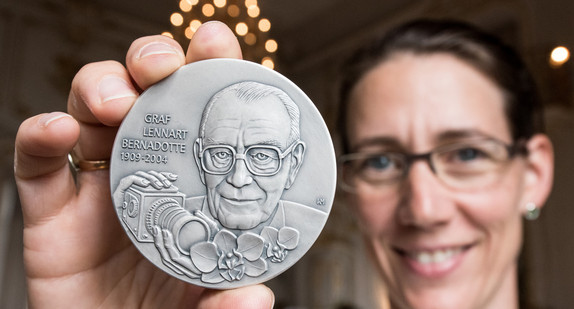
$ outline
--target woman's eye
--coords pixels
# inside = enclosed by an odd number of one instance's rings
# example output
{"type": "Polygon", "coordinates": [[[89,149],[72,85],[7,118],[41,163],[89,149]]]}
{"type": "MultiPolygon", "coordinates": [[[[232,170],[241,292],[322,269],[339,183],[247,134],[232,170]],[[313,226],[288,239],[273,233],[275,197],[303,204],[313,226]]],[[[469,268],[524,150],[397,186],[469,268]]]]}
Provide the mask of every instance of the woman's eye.
{"type": "Polygon", "coordinates": [[[365,169],[383,170],[387,169],[391,167],[393,163],[388,156],[382,155],[378,156],[369,158],[365,161],[363,165],[365,169]]]}
{"type": "Polygon", "coordinates": [[[465,149],[460,149],[456,151],[454,160],[455,159],[461,161],[469,161],[476,160],[476,159],[484,157],[484,153],[481,151],[477,149],[473,148],[463,148],[465,149]]]}

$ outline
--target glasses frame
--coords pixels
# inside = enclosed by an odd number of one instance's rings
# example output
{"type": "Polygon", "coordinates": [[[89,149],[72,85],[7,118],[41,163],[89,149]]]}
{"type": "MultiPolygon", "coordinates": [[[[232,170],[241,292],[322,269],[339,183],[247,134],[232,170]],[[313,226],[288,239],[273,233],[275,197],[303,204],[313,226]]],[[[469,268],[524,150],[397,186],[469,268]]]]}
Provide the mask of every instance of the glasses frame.
{"type": "Polygon", "coordinates": [[[276,175],[281,169],[283,160],[288,154],[292,152],[296,145],[301,144],[300,140],[295,141],[288,147],[283,151],[278,147],[271,145],[252,145],[246,148],[243,153],[237,153],[234,147],[229,145],[223,144],[211,145],[204,147],[201,138],[200,143],[199,159],[203,172],[213,175],[225,175],[229,173],[235,167],[237,160],[244,160],[246,164],[245,165],[247,169],[252,175],[264,177],[270,177],[276,175]],[[276,151],[279,155],[279,164],[277,168],[273,173],[269,174],[263,174],[253,171],[250,165],[246,159],[246,154],[249,150],[255,148],[261,148],[270,149],[276,151]],[[225,148],[230,150],[232,154],[232,162],[227,170],[223,172],[219,172],[209,171],[205,166],[203,158],[204,152],[208,150],[215,148],[225,148]]]}
{"type": "MultiPolygon", "coordinates": [[[[400,175],[395,178],[375,182],[371,181],[366,181],[371,184],[376,184],[393,183],[404,180],[407,176],[413,163],[420,160],[424,160],[429,166],[434,175],[438,177],[437,171],[433,163],[432,157],[434,154],[441,153],[458,148],[466,143],[489,141],[502,145],[507,152],[507,157],[504,161],[508,161],[519,155],[527,155],[528,151],[525,139],[521,139],[509,144],[494,138],[484,138],[461,142],[457,142],[445,145],[439,146],[425,153],[414,153],[392,152],[394,151],[385,152],[363,153],[365,152],[351,153],[340,156],[338,160],[340,168],[344,168],[345,164],[357,158],[362,158],[368,156],[376,156],[385,153],[391,156],[405,158],[401,161],[405,163],[405,167],[400,175]]],[[[341,177],[339,182],[342,188],[351,192],[356,189],[344,182],[341,177]]]]}

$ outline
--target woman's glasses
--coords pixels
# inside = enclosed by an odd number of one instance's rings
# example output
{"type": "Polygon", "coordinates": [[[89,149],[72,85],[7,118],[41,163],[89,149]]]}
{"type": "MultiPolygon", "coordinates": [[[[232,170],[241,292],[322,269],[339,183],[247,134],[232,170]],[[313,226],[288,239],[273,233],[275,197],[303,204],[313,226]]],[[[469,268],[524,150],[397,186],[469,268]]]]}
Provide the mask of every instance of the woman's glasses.
{"type": "Polygon", "coordinates": [[[352,192],[362,185],[378,186],[398,183],[407,177],[410,166],[417,160],[425,160],[437,177],[450,187],[456,189],[472,189],[490,185],[497,180],[501,170],[511,158],[519,154],[527,154],[525,143],[520,141],[510,145],[495,139],[488,138],[459,142],[440,146],[427,153],[419,154],[413,154],[390,151],[363,152],[344,155],[339,158],[341,173],[340,183],[343,189],[352,192]]]}

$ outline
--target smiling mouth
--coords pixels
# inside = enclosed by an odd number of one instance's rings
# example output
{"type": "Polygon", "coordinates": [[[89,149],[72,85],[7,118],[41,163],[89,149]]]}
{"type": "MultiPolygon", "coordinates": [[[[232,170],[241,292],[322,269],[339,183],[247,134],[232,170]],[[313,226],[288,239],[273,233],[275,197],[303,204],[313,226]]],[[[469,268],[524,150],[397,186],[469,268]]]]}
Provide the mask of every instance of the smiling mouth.
{"type": "Polygon", "coordinates": [[[428,275],[436,275],[443,274],[454,268],[458,263],[462,257],[463,254],[471,248],[473,244],[468,245],[429,250],[406,250],[398,248],[394,248],[395,252],[407,260],[410,265],[419,272],[428,275]]]}
{"type": "Polygon", "coordinates": [[[458,255],[464,250],[461,246],[457,248],[441,249],[442,250],[426,251],[412,252],[406,253],[405,251],[405,255],[414,260],[422,264],[442,263],[458,255]]]}
{"type": "Polygon", "coordinates": [[[229,197],[221,196],[221,198],[230,202],[237,203],[246,203],[255,202],[259,200],[255,198],[245,198],[233,197],[229,197]]]}
{"type": "Polygon", "coordinates": [[[228,198],[221,196],[220,205],[229,211],[233,212],[248,213],[255,210],[259,209],[259,205],[260,203],[258,199],[252,199],[228,198]]]}

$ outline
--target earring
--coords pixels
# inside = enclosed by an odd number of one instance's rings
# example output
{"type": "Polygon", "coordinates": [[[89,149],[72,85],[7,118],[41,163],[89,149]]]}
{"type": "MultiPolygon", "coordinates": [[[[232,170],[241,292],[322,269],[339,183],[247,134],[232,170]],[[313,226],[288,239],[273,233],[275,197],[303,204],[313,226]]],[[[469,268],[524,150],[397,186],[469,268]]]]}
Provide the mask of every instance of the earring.
{"type": "Polygon", "coordinates": [[[527,220],[531,221],[536,220],[539,216],[541,211],[539,207],[537,207],[535,203],[531,202],[530,202],[525,205],[527,211],[524,215],[524,218],[527,220]]]}

